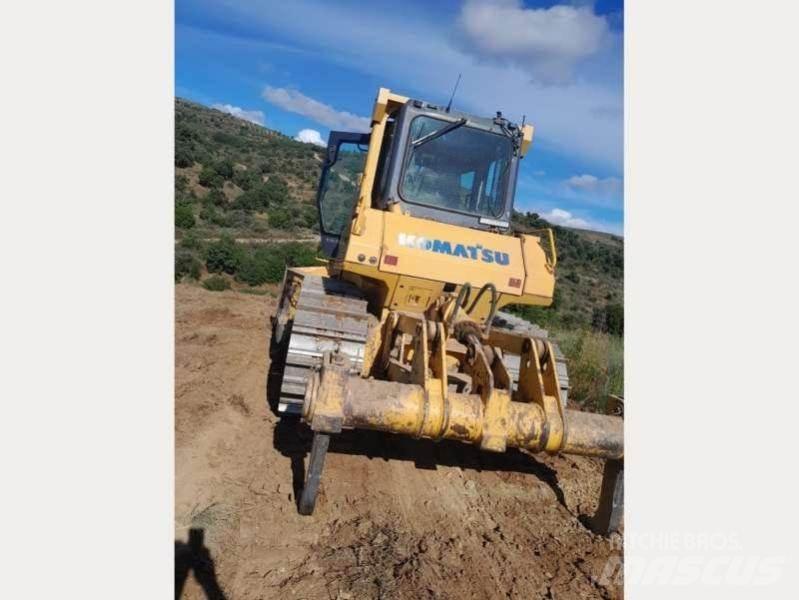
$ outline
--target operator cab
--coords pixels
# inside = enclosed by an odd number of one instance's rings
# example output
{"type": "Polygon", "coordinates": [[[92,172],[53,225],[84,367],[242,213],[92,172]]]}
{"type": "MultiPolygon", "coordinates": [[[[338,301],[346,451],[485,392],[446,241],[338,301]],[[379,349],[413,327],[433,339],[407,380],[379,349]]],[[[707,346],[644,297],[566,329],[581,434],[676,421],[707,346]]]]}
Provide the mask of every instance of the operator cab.
{"type": "MultiPolygon", "coordinates": [[[[506,231],[510,225],[519,161],[522,157],[522,128],[502,117],[500,112],[495,118],[483,118],[440,107],[417,100],[408,100],[388,119],[376,168],[371,203],[373,208],[384,210],[399,210],[404,214],[459,226],[485,230],[506,231]]],[[[330,136],[318,196],[323,252],[335,257],[344,229],[350,222],[360,187],[360,175],[363,171],[371,134],[333,132],[330,136]]]]}

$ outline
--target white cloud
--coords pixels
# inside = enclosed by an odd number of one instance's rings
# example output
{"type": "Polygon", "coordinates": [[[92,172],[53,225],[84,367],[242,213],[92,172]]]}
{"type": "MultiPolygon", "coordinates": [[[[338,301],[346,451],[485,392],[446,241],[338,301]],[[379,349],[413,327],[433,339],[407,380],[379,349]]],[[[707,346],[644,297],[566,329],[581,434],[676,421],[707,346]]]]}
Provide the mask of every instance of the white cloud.
{"type": "Polygon", "coordinates": [[[608,233],[620,236],[623,236],[623,223],[581,218],[566,210],[559,208],[553,208],[547,212],[540,213],[540,216],[551,223],[562,226],[608,233]]]}
{"type": "Polygon", "coordinates": [[[547,8],[525,8],[521,0],[466,0],[459,17],[458,24],[465,39],[467,50],[481,58],[517,65],[526,70],[537,81],[547,84],[562,84],[571,81],[576,64],[597,53],[608,37],[609,29],[607,21],[594,13],[592,8],[558,5],[547,8]]]}
{"type": "Polygon", "coordinates": [[[297,135],[294,139],[301,142],[314,144],[319,146],[326,147],[327,143],[323,140],[319,131],[312,129],[302,129],[297,135]]]}
{"type": "Polygon", "coordinates": [[[223,104],[218,103],[212,104],[212,108],[229,114],[241,119],[263,126],[265,123],[265,116],[263,112],[258,110],[246,110],[239,107],[228,104],[223,104]]]}
{"type": "Polygon", "coordinates": [[[346,111],[339,111],[328,105],[309,97],[294,89],[283,88],[267,86],[262,93],[263,98],[287,111],[302,115],[330,128],[336,130],[367,132],[370,127],[370,120],[365,117],[361,117],[346,111]]]}
{"type": "Polygon", "coordinates": [[[623,192],[623,184],[621,179],[614,177],[610,177],[602,179],[590,174],[574,175],[565,182],[568,187],[574,190],[605,196],[617,196],[623,192]]]}
{"type": "MultiPolygon", "coordinates": [[[[430,12],[414,10],[383,10],[375,3],[335,3],[318,0],[303,0],[265,5],[253,1],[231,0],[223,4],[209,0],[197,0],[196,5],[213,23],[232,24],[245,21],[264,32],[265,39],[272,32],[277,32],[296,48],[291,50],[328,61],[332,68],[351,69],[401,94],[446,104],[458,73],[464,74],[454,102],[455,108],[481,115],[493,115],[497,109],[516,121],[526,114],[536,129],[532,152],[542,149],[585,160],[601,169],[620,170],[623,164],[623,88],[622,65],[623,41],[620,32],[610,31],[609,43],[584,62],[576,65],[578,76],[567,85],[544,86],[532,81],[529,73],[517,62],[477,59],[464,42],[464,33],[456,22],[457,18],[434,18],[430,12]],[[358,35],[352,36],[353,22],[359,23],[358,35]]],[[[235,44],[258,56],[276,51],[272,44],[259,39],[213,34],[181,26],[178,33],[184,38],[215,45],[235,44]]],[[[374,89],[362,101],[360,111],[367,115],[374,97],[374,89]]]]}
{"type": "Polygon", "coordinates": [[[543,213],[541,217],[550,222],[559,225],[570,227],[581,228],[585,229],[590,228],[589,222],[583,219],[575,217],[568,211],[557,208],[554,208],[547,213],[543,213]]]}

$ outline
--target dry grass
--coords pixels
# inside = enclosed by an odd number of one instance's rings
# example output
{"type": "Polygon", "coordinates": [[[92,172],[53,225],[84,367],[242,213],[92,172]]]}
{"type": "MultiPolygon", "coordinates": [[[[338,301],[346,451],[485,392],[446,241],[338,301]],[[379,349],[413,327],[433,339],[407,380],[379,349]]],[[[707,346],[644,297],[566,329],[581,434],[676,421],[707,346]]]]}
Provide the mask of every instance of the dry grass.
{"type": "Polygon", "coordinates": [[[619,337],[584,329],[551,331],[552,335],[556,339],[567,358],[570,384],[569,398],[584,406],[603,410],[609,394],[623,395],[624,367],[623,339],[619,337]]]}

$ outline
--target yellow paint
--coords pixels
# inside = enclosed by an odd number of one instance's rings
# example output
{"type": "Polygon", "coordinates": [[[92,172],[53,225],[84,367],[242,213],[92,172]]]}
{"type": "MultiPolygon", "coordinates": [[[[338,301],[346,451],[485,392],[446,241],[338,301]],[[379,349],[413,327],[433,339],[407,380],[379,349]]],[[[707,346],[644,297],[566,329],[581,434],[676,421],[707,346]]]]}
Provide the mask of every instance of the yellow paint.
{"type": "Polygon", "coordinates": [[[355,215],[351,230],[354,235],[358,236],[362,235],[365,226],[364,219],[364,213],[370,207],[376,171],[381,149],[388,117],[408,101],[408,97],[392,94],[387,88],[379,88],[372,116],[371,135],[370,142],[362,176],[358,200],[356,204],[355,215]]]}
{"type": "MultiPolygon", "coordinates": [[[[393,204],[386,212],[372,207],[372,195],[377,165],[388,118],[409,99],[380,87],[372,114],[372,132],[352,225],[342,240],[339,259],[328,266],[330,274],[351,281],[366,291],[372,304],[380,307],[422,312],[431,306],[443,293],[445,283],[459,286],[468,282],[473,288],[473,299],[481,286],[489,282],[495,285],[499,294],[498,307],[514,304],[548,306],[552,301],[554,290],[554,245],[550,229],[531,235],[512,236],[450,225],[403,214],[398,204],[393,204]],[[466,253],[468,257],[451,255],[399,244],[401,233],[406,241],[412,236],[448,242],[453,252],[466,253]],[[497,252],[508,257],[508,265],[481,261],[484,250],[495,258],[497,252]],[[398,264],[390,265],[385,262],[385,255],[395,256],[398,264]],[[477,259],[472,258],[474,252],[480,252],[477,259]]],[[[486,293],[471,315],[475,320],[484,321],[490,308],[490,295],[486,293]]],[[[528,124],[523,127],[522,153],[527,151],[533,136],[533,126],[528,124]]]]}
{"type": "Polygon", "coordinates": [[[533,135],[534,131],[534,127],[530,124],[526,124],[522,129],[523,136],[520,151],[522,156],[525,156],[532,142],[533,135]]]}
{"type": "Polygon", "coordinates": [[[420,218],[392,213],[384,213],[383,259],[380,263],[380,271],[457,284],[469,282],[475,289],[489,282],[494,283],[498,292],[518,296],[522,293],[521,287],[510,287],[510,279],[524,280],[525,274],[520,238],[483,231],[470,229],[420,218]],[[397,256],[397,264],[392,265],[385,261],[385,255],[397,256]],[[448,250],[459,255],[436,252],[436,248],[448,250]],[[491,264],[482,260],[483,252],[492,259],[491,264]],[[500,264],[496,258],[506,258],[507,265],[500,264]],[[434,242],[442,243],[435,247],[434,242]]]}

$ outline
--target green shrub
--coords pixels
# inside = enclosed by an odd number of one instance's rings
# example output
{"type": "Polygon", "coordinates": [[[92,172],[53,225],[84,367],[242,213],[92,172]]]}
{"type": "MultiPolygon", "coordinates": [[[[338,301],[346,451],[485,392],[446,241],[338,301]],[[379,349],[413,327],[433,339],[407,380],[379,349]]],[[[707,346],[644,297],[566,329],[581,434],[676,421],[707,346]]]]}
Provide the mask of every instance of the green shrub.
{"type": "Polygon", "coordinates": [[[214,168],[206,166],[204,166],[199,175],[199,182],[203,187],[210,188],[214,188],[221,187],[224,182],[224,178],[218,174],[214,168]]]}
{"type": "Polygon", "coordinates": [[[230,289],[231,286],[229,281],[225,278],[218,275],[214,275],[204,280],[202,284],[204,288],[210,291],[222,291],[230,289]]]}
{"type": "Polygon", "coordinates": [[[281,281],[286,267],[309,266],[317,264],[315,248],[310,245],[296,242],[281,244],[273,244],[251,248],[242,259],[236,274],[237,280],[256,286],[268,282],[275,283],[281,281]]]}
{"type": "Polygon", "coordinates": [[[236,170],[233,175],[232,179],[233,183],[240,187],[241,189],[246,191],[251,189],[255,185],[256,185],[259,179],[255,174],[248,170],[236,170]]]}
{"type": "Polygon", "coordinates": [[[293,217],[290,211],[284,208],[273,208],[268,211],[269,222],[272,227],[278,229],[287,230],[292,228],[294,223],[293,217]]]}
{"type": "Polygon", "coordinates": [[[191,153],[187,148],[183,147],[178,147],[176,146],[174,163],[176,167],[185,168],[190,167],[194,164],[194,159],[191,153]]]}
{"type": "Polygon", "coordinates": [[[212,203],[205,203],[202,208],[199,214],[200,217],[204,222],[216,225],[220,227],[227,227],[229,224],[229,220],[225,212],[218,210],[212,203]]]}
{"type": "Polygon", "coordinates": [[[224,207],[228,205],[227,198],[221,189],[215,188],[210,190],[203,200],[205,204],[206,203],[212,204],[219,207],[224,207]]]}
{"type": "Polygon", "coordinates": [[[606,324],[608,332],[614,335],[623,335],[624,331],[624,308],[620,303],[607,304],[605,311],[606,313],[606,324]]]}
{"type": "Polygon", "coordinates": [[[175,253],[175,282],[181,281],[185,275],[194,280],[200,279],[202,264],[198,258],[190,251],[183,249],[177,249],[175,253]]]}
{"type": "Polygon", "coordinates": [[[609,304],[604,307],[598,307],[594,308],[592,316],[592,327],[598,331],[605,332],[619,336],[623,335],[624,331],[624,310],[622,305],[618,303],[609,304]]]}
{"type": "Polygon", "coordinates": [[[283,256],[287,266],[295,267],[306,266],[312,266],[318,264],[317,259],[317,253],[315,248],[311,245],[298,242],[291,242],[279,245],[280,251],[283,256]]]}
{"type": "Polygon", "coordinates": [[[195,218],[190,204],[182,203],[177,203],[175,206],[175,226],[184,229],[189,229],[195,226],[195,218]]]}
{"type": "Polygon", "coordinates": [[[227,226],[232,228],[245,229],[251,228],[253,224],[253,218],[251,214],[242,210],[233,210],[228,212],[227,217],[227,226]]]}
{"type": "Polygon", "coordinates": [[[278,176],[272,175],[262,187],[264,195],[266,196],[266,206],[272,206],[276,204],[283,204],[287,203],[291,200],[286,182],[278,176]]]}
{"type": "Polygon", "coordinates": [[[623,343],[621,338],[598,332],[583,329],[552,332],[567,360],[570,385],[570,397],[580,403],[592,405],[602,409],[609,394],[623,395],[623,343]]]}
{"type": "Polygon", "coordinates": [[[202,245],[200,240],[195,231],[189,231],[184,234],[180,240],[180,245],[182,248],[194,250],[199,250],[202,245]]]}
{"type": "Polygon", "coordinates": [[[209,272],[216,273],[225,272],[223,273],[234,274],[242,263],[245,255],[244,249],[228,236],[224,236],[219,240],[209,245],[206,251],[206,266],[209,272]]]}
{"type": "Polygon", "coordinates": [[[188,186],[188,178],[183,175],[177,175],[175,178],[175,192],[185,192],[188,186]]]}
{"type": "Polygon", "coordinates": [[[222,177],[227,180],[232,178],[234,174],[233,163],[229,160],[223,160],[218,163],[214,167],[216,172],[222,177]]]}
{"type": "Polygon", "coordinates": [[[233,204],[234,207],[241,210],[256,211],[260,211],[267,207],[267,202],[266,196],[262,194],[261,188],[255,187],[244,192],[236,198],[233,204]]]}
{"type": "Polygon", "coordinates": [[[256,286],[268,282],[277,282],[281,280],[283,275],[286,263],[284,257],[278,252],[274,246],[269,246],[258,248],[245,256],[236,275],[237,279],[252,286],[256,286]]]}
{"type": "Polygon", "coordinates": [[[300,210],[300,214],[298,220],[301,225],[309,229],[314,229],[318,227],[318,212],[315,205],[305,204],[300,210]]]}

